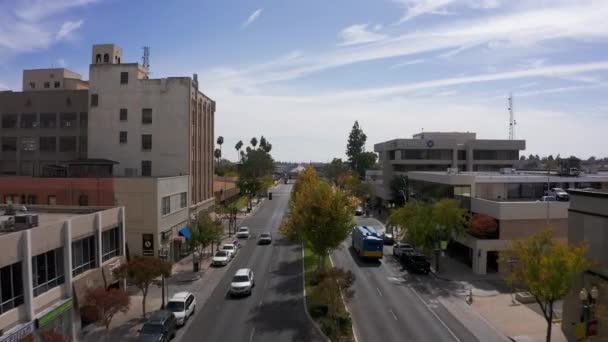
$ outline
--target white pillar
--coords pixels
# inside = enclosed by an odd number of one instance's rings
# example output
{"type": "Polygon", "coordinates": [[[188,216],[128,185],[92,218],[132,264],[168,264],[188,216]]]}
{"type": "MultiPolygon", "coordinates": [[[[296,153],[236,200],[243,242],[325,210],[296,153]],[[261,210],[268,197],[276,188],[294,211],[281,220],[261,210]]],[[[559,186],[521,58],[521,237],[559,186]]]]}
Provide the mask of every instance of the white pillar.
{"type": "Polygon", "coordinates": [[[119,226],[121,239],[120,243],[121,249],[120,255],[122,255],[126,257],[126,232],[125,211],[125,207],[121,207],[119,210],[119,226]]]}
{"type": "Polygon", "coordinates": [[[102,245],[103,247],[102,238],[102,221],[100,213],[99,212],[95,214],[94,224],[96,232],[97,238],[97,244],[96,242],[97,248],[97,252],[98,266],[101,267],[103,263],[102,257],[103,253],[102,245]]]}
{"type": "Polygon", "coordinates": [[[26,311],[26,316],[28,321],[34,320],[35,316],[34,308],[33,303],[33,285],[32,262],[31,237],[31,232],[32,231],[28,230],[23,231],[22,240],[23,257],[22,262],[22,276],[23,288],[24,304],[26,311]]]}
{"type": "Polygon", "coordinates": [[[72,283],[73,275],[72,268],[73,270],[72,259],[71,222],[71,220],[66,220],[64,224],[63,234],[64,246],[63,250],[64,252],[64,273],[65,281],[66,297],[69,298],[72,296],[72,283]]]}

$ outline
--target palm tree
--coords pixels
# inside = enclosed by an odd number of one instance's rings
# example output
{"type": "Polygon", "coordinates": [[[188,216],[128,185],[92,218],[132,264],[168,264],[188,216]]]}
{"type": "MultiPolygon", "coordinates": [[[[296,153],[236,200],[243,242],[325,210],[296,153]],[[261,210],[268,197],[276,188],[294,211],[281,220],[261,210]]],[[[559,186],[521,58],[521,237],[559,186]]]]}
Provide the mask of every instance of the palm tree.
{"type": "Polygon", "coordinates": [[[222,144],[224,143],[224,138],[222,136],[218,136],[217,141],[218,146],[219,144],[220,154],[220,159],[221,157],[222,144]]]}
{"type": "Polygon", "coordinates": [[[261,136],[260,140],[259,145],[262,150],[265,150],[267,143],[267,141],[265,137],[263,136],[261,136]]]}
{"type": "Polygon", "coordinates": [[[214,156],[217,160],[217,161],[218,167],[221,159],[221,149],[217,148],[214,151],[214,156]]]}
{"type": "MultiPolygon", "coordinates": [[[[235,146],[235,150],[236,149],[238,154],[240,155],[241,149],[243,145],[243,143],[240,139],[235,146]]],[[[242,157],[241,158],[242,160],[242,157]]],[[[237,159],[238,161],[238,158],[237,159]]]]}
{"type": "Polygon", "coordinates": [[[253,147],[253,149],[255,149],[257,144],[258,144],[258,141],[256,137],[253,137],[250,142],[253,147]]]}

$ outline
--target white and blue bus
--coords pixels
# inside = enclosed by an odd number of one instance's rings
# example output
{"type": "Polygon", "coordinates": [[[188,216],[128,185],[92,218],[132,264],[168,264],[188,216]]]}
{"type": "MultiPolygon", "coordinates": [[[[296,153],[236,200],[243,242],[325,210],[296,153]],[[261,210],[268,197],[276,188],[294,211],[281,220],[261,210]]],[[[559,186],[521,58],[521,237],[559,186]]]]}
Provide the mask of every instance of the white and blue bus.
{"type": "Polygon", "coordinates": [[[366,226],[357,226],[353,228],[352,235],[352,246],[357,254],[362,258],[370,258],[379,259],[383,257],[383,240],[374,228],[366,226]]]}

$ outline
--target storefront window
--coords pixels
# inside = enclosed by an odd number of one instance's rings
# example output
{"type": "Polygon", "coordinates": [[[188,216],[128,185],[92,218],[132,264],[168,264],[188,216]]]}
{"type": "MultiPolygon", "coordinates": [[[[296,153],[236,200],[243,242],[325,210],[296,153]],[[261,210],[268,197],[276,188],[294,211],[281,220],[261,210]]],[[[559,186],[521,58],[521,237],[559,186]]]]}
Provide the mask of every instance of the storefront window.
{"type": "Polygon", "coordinates": [[[32,257],[33,290],[35,297],[55,287],[64,283],[63,254],[63,248],[58,248],[36,256],[32,257]]]}

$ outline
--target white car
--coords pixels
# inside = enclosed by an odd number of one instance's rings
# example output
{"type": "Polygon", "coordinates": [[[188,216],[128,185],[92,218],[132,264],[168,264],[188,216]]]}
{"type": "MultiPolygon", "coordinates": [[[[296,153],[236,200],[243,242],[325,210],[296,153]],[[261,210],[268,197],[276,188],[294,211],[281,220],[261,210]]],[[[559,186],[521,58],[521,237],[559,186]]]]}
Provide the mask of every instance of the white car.
{"type": "Polygon", "coordinates": [[[409,244],[400,242],[398,242],[393,245],[393,255],[397,257],[399,257],[406,252],[413,252],[414,248],[409,244]]]}
{"type": "Polygon", "coordinates": [[[237,238],[243,238],[248,239],[250,235],[250,232],[248,227],[240,227],[237,233],[236,234],[237,238]]]}
{"type": "Polygon", "coordinates": [[[231,259],[230,252],[223,250],[221,250],[216,252],[212,259],[212,265],[217,266],[224,266],[228,264],[231,259]]]}
{"type": "Polygon", "coordinates": [[[233,244],[223,244],[220,250],[223,251],[224,251],[230,254],[230,259],[234,258],[236,255],[238,251],[238,248],[233,244]]]}
{"type": "Polygon", "coordinates": [[[258,244],[271,244],[272,242],[272,236],[270,232],[265,232],[261,234],[260,234],[258,242],[258,244]]]}
{"type": "Polygon", "coordinates": [[[194,296],[192,293],[184,291],[176,293],[168,302],[166,308],[173,313],[176,319],[178,325],[184,325],[190,316],[194,315],[196,310],[196,301],[194,296]]]}
{"type": "Polygon", "coordinates": [[[237,270],[235,274],[230,285],[229,295],[250,295],[255,284],[254,275],[251,269],[245,268],[237,270]]]}

